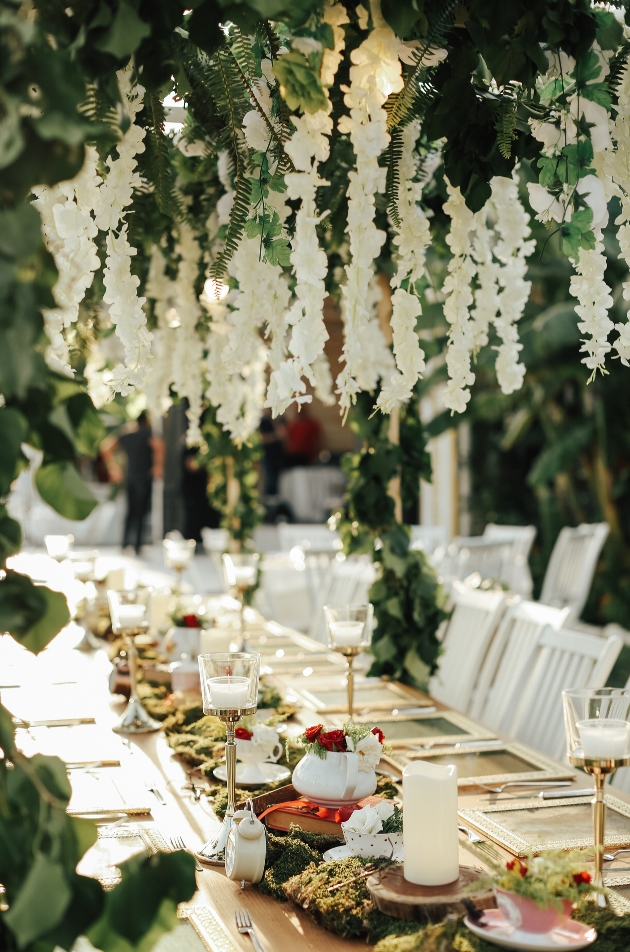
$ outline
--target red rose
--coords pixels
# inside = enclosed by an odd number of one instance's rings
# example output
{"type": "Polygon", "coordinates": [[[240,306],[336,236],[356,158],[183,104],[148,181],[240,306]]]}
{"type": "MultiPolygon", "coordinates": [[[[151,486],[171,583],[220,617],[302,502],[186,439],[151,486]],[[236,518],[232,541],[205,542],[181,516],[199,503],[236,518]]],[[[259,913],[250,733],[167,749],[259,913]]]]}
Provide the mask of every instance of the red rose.
{"type": "Polygon", "coordinates": [[[586,871],[581,871],[573,875],[574,883],[578,886],[582,884],[591,884],[591,875],[586,871]]]}
{"type": "Polygon", "coordinates": [[[381,746],[384,742],[385,738],[384,732],[378,727],[374,727],[371,732],[376,736],[381,746]]]}
{"type": "Polygon", "coordinates": [[[323,724],[317,724],[319,725],[312,726],[305,730],[304,734],[305,740],[309,743],[313,743],[316,741],[323,729],[323,724]]]}
{"type": "Polygon", "coordinates": [[[191,614],[184,615],[182,620],[184,627],[193,628],[198,628],[198,620],[196,615],[191,613],[191,614]]]}
{"type": "Polygon", "coordinates": [[[512,871],[520,874],[523,878],[527,875],[528,869],[527,865],[521,862],[518,858],[515,858],[510,861],[506,863],[506,868],[510,871],[512,871]]]}
{"type": "Polygon", "coordinates": [[[253,737],[253,732],[241,727],[235,729],[235,738],[242,740],[249,740],[253,737]]]}
{"type": "Polygon", "coordinates": [[[329,751],[347,752],[346,738],[342,729],[337,729],[325,733],[321,733],[317,739],[319,745],[329,751]]]}

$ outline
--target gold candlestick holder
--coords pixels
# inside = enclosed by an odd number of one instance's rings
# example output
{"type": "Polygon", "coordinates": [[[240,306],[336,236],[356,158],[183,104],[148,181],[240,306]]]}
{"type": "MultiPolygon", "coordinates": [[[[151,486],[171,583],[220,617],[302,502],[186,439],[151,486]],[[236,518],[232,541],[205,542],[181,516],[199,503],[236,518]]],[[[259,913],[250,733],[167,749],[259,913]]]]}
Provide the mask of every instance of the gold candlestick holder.
{"type": "MultiPolygon", "coordinates": [[[[593,800],[594,872],[593,885],[599,890],[604,887],[603,870],[606,813],[605,792],[606,778],[621,767],[630,766],[630,691],[611,688],[587,689],[570,689],[563,692],[563,701],[568,759],[570,763],[593,777],[595,792],[593,800]]],[[[594,899],[600,908],[606,907],[606,896],[598,890],[594,899]]]]}
{"type": "Polygon", "coordinates": [[[236,724],[246,716],[254,714],[257,709],[260,655],[251,653],[236,652],[199,655],[198,659],[202,692],[204,713],[216,716],[226,725],[226,744],[225,749],[228,801],[223,821],[218,831],[196,854],[200,862],[212,865],[221,865],[225,863],[225,851],[229,833],[234,823],[236,778],[236,751],[235,734],[236,724]]]}
{"type": "Polygon", "coordinates": [[[225,553],[222,558],[227,582],[239,601],[239,620],[240,648],[241,652],[248,652],[248,648],[245,624],[245,605],[247,593],[256,586],[258,579],[260,557],[258,553],[225,553]]]}
{"type": "Polygon", "coordinates": [[[108,591],[108,596],[113,632],[123,637],[128,661],[130,688],[130,698],[122,718],[113,728],[114,732],[124,734],[139,734],[160,730],[162,725],[150,716],[142,706],[137,690],[137,678],[138,654],[135,641],[136,635],[147,633],[149,626],[149,611],[151,592],[147,588],[134,591],[108,591]]]}
{"type": "Polygon", "coordinates": [[[373,605],[369,604],[338,606],[324,606],[324,612],[328,633],[328,641],[331,649],[341,654],[346,658],[347,666],[347,680],[348,718],[353,721],[354,707],[353,701],[354,693],[354,659],[363,651],[368,650],[371,640],[373,613],[373,605]]]}

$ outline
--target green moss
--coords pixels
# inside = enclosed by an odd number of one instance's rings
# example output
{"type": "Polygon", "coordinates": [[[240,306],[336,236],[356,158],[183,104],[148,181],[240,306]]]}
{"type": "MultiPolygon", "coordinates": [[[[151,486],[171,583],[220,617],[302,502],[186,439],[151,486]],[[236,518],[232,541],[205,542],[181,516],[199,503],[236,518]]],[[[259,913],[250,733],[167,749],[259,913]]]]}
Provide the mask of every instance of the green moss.
{"type": "Polygon", "coordinates": [[[619,952],[630,949],[630,915],[619,917],[610,909],[600,909],[590,903],[581,907],[573,917],[586,924],[594,926],[598,934],[598,938],[591,948],[596,952],[619,952]]]}
{"type": "Polygon", "coordinates": [[[287,901],[283,887],[286,882],[296,875],[305,871],[314,871],[321,860],[321,854],[309,846],[298,837],[290,834],[282,837],[269,834],[268,839],[268,854],[267,859],[268,867],[258,888],[262,893],[280,901],[287,901]]]}
{"type": "Polygon", "coordinates": [[[388,777],[379,775],[377,779],[377,785],[375,795],[377,795],[387,799],[394,799],[400,796],[400,792],[395,782],[388,777]]]}

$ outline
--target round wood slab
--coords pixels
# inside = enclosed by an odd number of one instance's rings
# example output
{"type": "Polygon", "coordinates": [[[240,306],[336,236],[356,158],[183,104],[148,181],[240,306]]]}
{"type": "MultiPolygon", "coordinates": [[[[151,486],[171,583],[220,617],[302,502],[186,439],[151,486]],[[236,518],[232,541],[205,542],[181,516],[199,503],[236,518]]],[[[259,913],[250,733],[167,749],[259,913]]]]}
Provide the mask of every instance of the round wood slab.
{"type": "Polygon", "coordinates": [[[490,908],[496,906],[493,890],[484,888],[477,892],[467,888],[483,875],[479,870],[466,866],[459,866],[460,875],[458,879],[452,883],[440,886],[422,886],[411,883],[404,879],[403,865],[388,867],[373,874],[367,881],[367,887],[377,908],[387,915],[401,919],[422,922],[442,920],[449,912],[461,915],[467,911],[461,899],[471,900],[480,909],[490,908]]]}

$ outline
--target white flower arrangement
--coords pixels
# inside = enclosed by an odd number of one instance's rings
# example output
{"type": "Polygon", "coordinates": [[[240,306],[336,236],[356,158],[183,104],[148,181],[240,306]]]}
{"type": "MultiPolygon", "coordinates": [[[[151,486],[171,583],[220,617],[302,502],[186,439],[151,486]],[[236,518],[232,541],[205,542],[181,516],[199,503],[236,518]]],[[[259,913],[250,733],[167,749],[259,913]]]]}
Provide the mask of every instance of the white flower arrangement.
{"type": "Polygon", "coordinates": [[[382,833],[384,825],[394,814],[396,808],[394,802],[390,800],[383,800],[374,806],[368,805],[353,812],[349,818],[341,823],[342,831],[360,834],[375,834],[382,833]]]}
{"type": "Polygon", "coordinates": [[[449,377],[443,396],[445,406],[455,412],[463,412],[470,398],[470,387],[476,379],[470,367],[474,336],[474,327],[468,312],[474,300],[470,284],[478,269],[472,255],[471,234],[476,230],[477,220],[466,204],[459,187],[454,187],[445,179],[449,198],[442,208],[451,217],[451,229],[446,238],[453,255],[448,265],[449,274],[444,282],[443,291],[445,295],[444,316],[450,325],[446,361],[449,377]]]}
{"type": "Polygon", "coordinates": [[[202,409],[203,388],[202,373],[203,345],[195,327],[201,316],[201,308],[195,292],[195,283],[198,277],[201,249],[192,228],[185,221],[179,224],[179,239],[175,249],[180,258],[177,277],[173,284],[174,306],[179,317],[180,326],[175,329],[175,347],[173,353],[173,383],[178,396],[188,400],[187,418],[188,424],[186,439],[189,446],[199,445],[203,440],[199,425],[202,409]]]}

